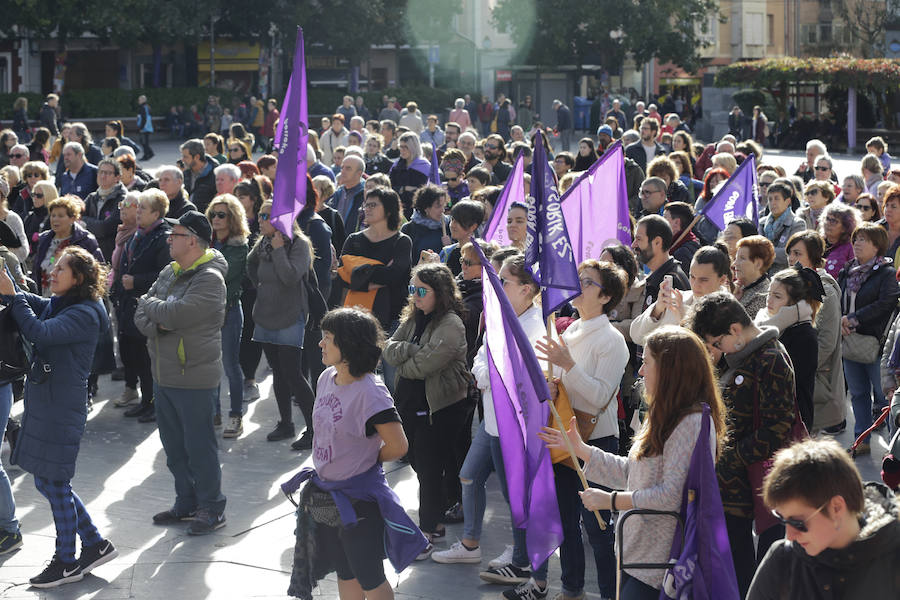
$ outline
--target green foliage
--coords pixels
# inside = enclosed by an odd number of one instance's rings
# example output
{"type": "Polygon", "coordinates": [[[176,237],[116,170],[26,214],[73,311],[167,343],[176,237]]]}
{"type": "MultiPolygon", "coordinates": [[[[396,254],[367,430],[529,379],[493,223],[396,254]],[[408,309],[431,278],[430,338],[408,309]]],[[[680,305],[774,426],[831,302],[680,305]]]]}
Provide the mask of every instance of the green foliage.
{"type": "MultiPolygon", "coordinates": [[[[846,88],[842,88],[835,86],[828,86],[825,91],[824,96],[831,112],[839,123],[846,123],[848,111],[848,96],[846,88]]],[[[870,128],[875,126],[877,119],[877,113],[872,101],[866,94],[857,94],[857,127],[870,128]]]]}
{"type": "Polygon", "coordinates": [[[785,57],[733,63],[720,69],[716,76],[716,86],[728,86],[746,84],[758,88],[774,89],[783,84],[791,84],[797,82],[819,82],[836,85],[844,88],[855,87],[861,89],[870,88],[876,91],[884,91],[896,88],[900,83],[900,60],[890,59],[859,59],[848,57],[826,58],[807,58],[785,57]]]}
{"type": "Polygon", "coordinates": [[[601,64],[611,67],[620,65],[627,53],[633,54],[638,63],[643,63],[655,57],[694,72],[701,64],[698,50],[705,45],[699,34],[709,12],[718,10],[716,0],[643,0],[639,3],[628,0],[580,0],[575,11],[571,0],[498,0],[492,14],[492,21],[500,31],[510,32],[520,45],[520,60],[540,65],[576,64],[601,64]]]}

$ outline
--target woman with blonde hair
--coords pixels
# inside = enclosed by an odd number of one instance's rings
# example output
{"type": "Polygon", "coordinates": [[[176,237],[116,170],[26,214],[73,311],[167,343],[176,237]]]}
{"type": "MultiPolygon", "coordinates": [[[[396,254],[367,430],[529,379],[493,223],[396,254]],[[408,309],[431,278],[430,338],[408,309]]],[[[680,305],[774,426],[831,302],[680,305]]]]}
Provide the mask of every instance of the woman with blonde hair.
{"type": "MultiPolygon", "coordinates": [[[[635,436],[629,455],[625,457],[590,446],[581,440],[575,417],[570,421],[567,433],[579,459],[584,460],[585,477],[615,490],[610,492],[592,487],[581,494],[582,502],[587,510],[628,510],[635,508],[675,511],[680,509],[692,451],[701,431],[705,402],[712,420],[710,435],[711,459],[715,460],[726,439],[725,409],[710,358],[703,343],[697,335],[681,327],[665,326],[651,333],[645,341],[641,374],[644,378],[644,396],[649,408],[644,424],[635,436]]],[[[672,519],[662,516],[649,516],[625,524],[623,531],[624,552],[630,562],[647,563],[667,562],[676,527],[672,519]]],[[[663,578],[663,571],[631,569],[624,571],[620,597],[628,599],[658,598],[663,578]]],[[[540,436],[550,448],[566,448],[561,431],[547,427],[540,436]]]]}
{"type": "Polygon", "coordinates": [[[37,247],[40,234],[49,229],[49,221],[48,204],[58,197],[58,191],[52,183],[43,180],[35,183],[31,191],[32,208],[24,220],[25,233],[29,243],[29,257],[33,257],[37,247]]]}
{"type": "MultiPolygon", "coordinates": [[[[207,209],[206,215],[211,224],[213,236],[210,247],[222,253],[229,265],[225,276],[226,292],[226,308],[225,319],[222,329],[222,356],[223,366],[229,385],[230,408],[228,425],[223,432],[223,438],[237,438],[242,432],[243,375],[240,366],[240,345],[243,326],[243,316],[241,304],[242,282],[247,272],[248,240],[250,233],[244,208],[236,196],[228,193],[214,197],[207,209]]],[[[221,405],[217,394],[217,408],[214,420],[216,426],[221,425],[221,405]]]]}

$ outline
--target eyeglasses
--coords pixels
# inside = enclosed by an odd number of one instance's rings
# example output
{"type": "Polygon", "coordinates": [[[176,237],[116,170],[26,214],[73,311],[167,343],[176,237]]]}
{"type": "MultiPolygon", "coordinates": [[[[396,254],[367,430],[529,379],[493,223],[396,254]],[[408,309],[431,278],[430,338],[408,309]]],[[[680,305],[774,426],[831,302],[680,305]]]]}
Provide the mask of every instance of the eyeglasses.
{"type": "Polygon", "coordinates": [[[420,286],[408,285],[408,291],[410,295],[416,295],[420,298],[424,298],[428,293],[429,290],[427,288],[420,286]]]}
{"type": "Polygon", "coordinates": [[[724,334],[721,336],[719,336],[719,338],[713,342],[709,342],[709,345],[716,349],[717,350],[722,351],[722,347],[721,346],[724,339],[726,337],[731,334],[724,334]]]}
{"type": "Polygon", "coordinates": [[[774,510],[771,511],[773,516],[783,525],[791,527],[802,533],[808,532],[807,522],[824,509],[828,502],[826,502],[805,519],[789,518],[784,517],[774,510]]]}
{"type": "Polygon", "coordinates": [[[210,212],[210,217],[213,218],[225,219],[228,217],[228,213],[223,211],[212,211],[214,212],[210,212]]]}
{"type": "Polygon", "coordinates": [[[370,211],[375,209],[380,205],[376,202],[368,202],[363,205],[363,209],[366,210],[370,211]]]}
{"type": "Polygon", "coordinates": [[[583,290],[591,286],[596,286],[601,292],[603,288],[602,284],[601,284],[588,277],[583,277],[578,279],[583,290]]]}
{"type": "Polygon", "coordinates": [[[641,189],[639,193],[640,196],[649,196],[649,195],[662,192],[662,190],[655,190],[641,189]]]}
{"type": "Polygon", "coordinates": [[[863,211],[874,211],[874,207],[864,204],[856,204],[855,206],[858,210],[863,211]]]}
{"type": "Polygon", "coordinates": [[[472,267],[472,266],[480,264],[479,262],[464,258],[460,257],[460,263],[465,266],[468,267],[472,267]]]}
{"type": "Polygon", "coordinates": [[[827,171],[831,169],[831,167],[817,165],[815,168],[816,171],[827,171]]]}
{"type": "Polygon", "coordinates": [[[269,221],[270,219],[270,213],[258,213],[258,218],[262,221],[269,221]]]}

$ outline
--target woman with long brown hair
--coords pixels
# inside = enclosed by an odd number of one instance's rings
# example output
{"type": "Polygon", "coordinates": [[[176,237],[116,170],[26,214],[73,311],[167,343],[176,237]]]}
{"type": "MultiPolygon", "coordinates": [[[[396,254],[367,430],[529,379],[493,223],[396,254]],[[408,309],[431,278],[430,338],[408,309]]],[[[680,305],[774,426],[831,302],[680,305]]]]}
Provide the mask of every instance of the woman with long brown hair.
{"type": "MultiPolygon", "coordinates": [[[[616,490],[611,492],[590,488],[581,494],[583,505],[590,510],[627,510],[638,508],[672,511],[679,511],[692,452],[701,430],[703,403],[709,404],[712,421],[710,445],[716,456],[725,441],[725,410],[715,377],[712,362],[700,338],[684,328],[669,326],[654,331],[645,341],[641,374],[644,378],[644,394],[649,410],[643,426],[637,434],[628,456],[624,457],[588,445],[581,440],[574,416],[567,434],[574,446],[576,455],[585,462],[585,477],[616,490]]],[[[632,562],[659,563],[667,561],[676,524],[665,516],[650,516],[624,525],[624,552],[632,562]]],[[[661,571],[630,569],[623,574],[622,599],[658,598],[663,576],[661,571]]],[[[561,431],[548,427],[539,436],[552,448],[566,448],[561,431]]]]}

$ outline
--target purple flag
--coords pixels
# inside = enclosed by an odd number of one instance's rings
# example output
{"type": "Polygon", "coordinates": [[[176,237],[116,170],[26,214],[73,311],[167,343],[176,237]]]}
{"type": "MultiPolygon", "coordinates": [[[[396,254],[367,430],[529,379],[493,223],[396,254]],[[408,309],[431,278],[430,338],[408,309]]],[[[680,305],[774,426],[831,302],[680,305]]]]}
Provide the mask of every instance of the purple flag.
{"type": "Polygon", "coordinates": [[[710,446],[710,407],[703,402],[703,422],[691,459],[683,490],[681,513],[685,528],[683,533],[676,528],[670,555],[672,567],[666,572],[659,600],[736,600],[740,598],[713,457],[713,450],[710,446]]]}
{"type": "Polygon", "coordinates": [[[521,152],[515,162],[512,170],[498,199],[489,222],[484,231],[483,238],[487,241],[494,241],[503,247],[511,244],[507,230],[507,218],[510,206],[515,202],[526,203],[524,183],[524,166],[523,157],[521,152]]]}
{"type": "Polygon", "coordinates": [[[560,200],[567,229],[577,265],[589,258],[598,259],[604,247],[617,243],[630,246],[632,242],[630,217],[624,165],[624,151],[621,141],[615,141],[594,164],[573,183],[560,200]]]}
{"type": "Polygon", "coordinates": [[[563,535],[549,450],[536,435],[549,419],[549,406],[541,400],[549,398],[549,389],[534,351],[512,307],[494,268],[475,243],[482,264],[484,320],[485,327],[484,340],[488,361],[492,394],[506,475],[511,512],[515,526],[526,530],[527,549],[532,567],[536,569],[561,545],[563,535]]]}
{"type": "Polygon", "coordinates": [[[754,225],[758,226],[758,199],[759,195],[754,155],[750,154],[738,167],[729,179],[716,194],[699,212],[720,230],[724,230],[728,224],[733,220],[746,217],[752,220],[754,225]]]}
{"type": "Polygon", "coordinates": [[[273,203],[270,218],[273,226],[289,238],[293,238],[293,223],[306,204],[307,175],[306,152],[308,140],[307,91],[303,31],[298,26],[293,68],[276,135],[279,159],[273,184],[273,203]]]}
{"type": "Polygon", "coordinates": [[[563,304],[581,293],[576,262],[564,219],[557,188],[556,175],[547,162],[542,132],[538,131],[534,140],[534,153],[532,167],[531,199],[528,221],[528,242],[525,252],[525,263],[532,267],[538,262],[543,314],[545,319],[563,304]]]}
{"type": "Polygon", "coordinates": [[[432,142],[432,154],[429,177],[429,182],[440,187],[441,183],[439,167],[437,155],[437,150],[436,146],[432,142]]]}

